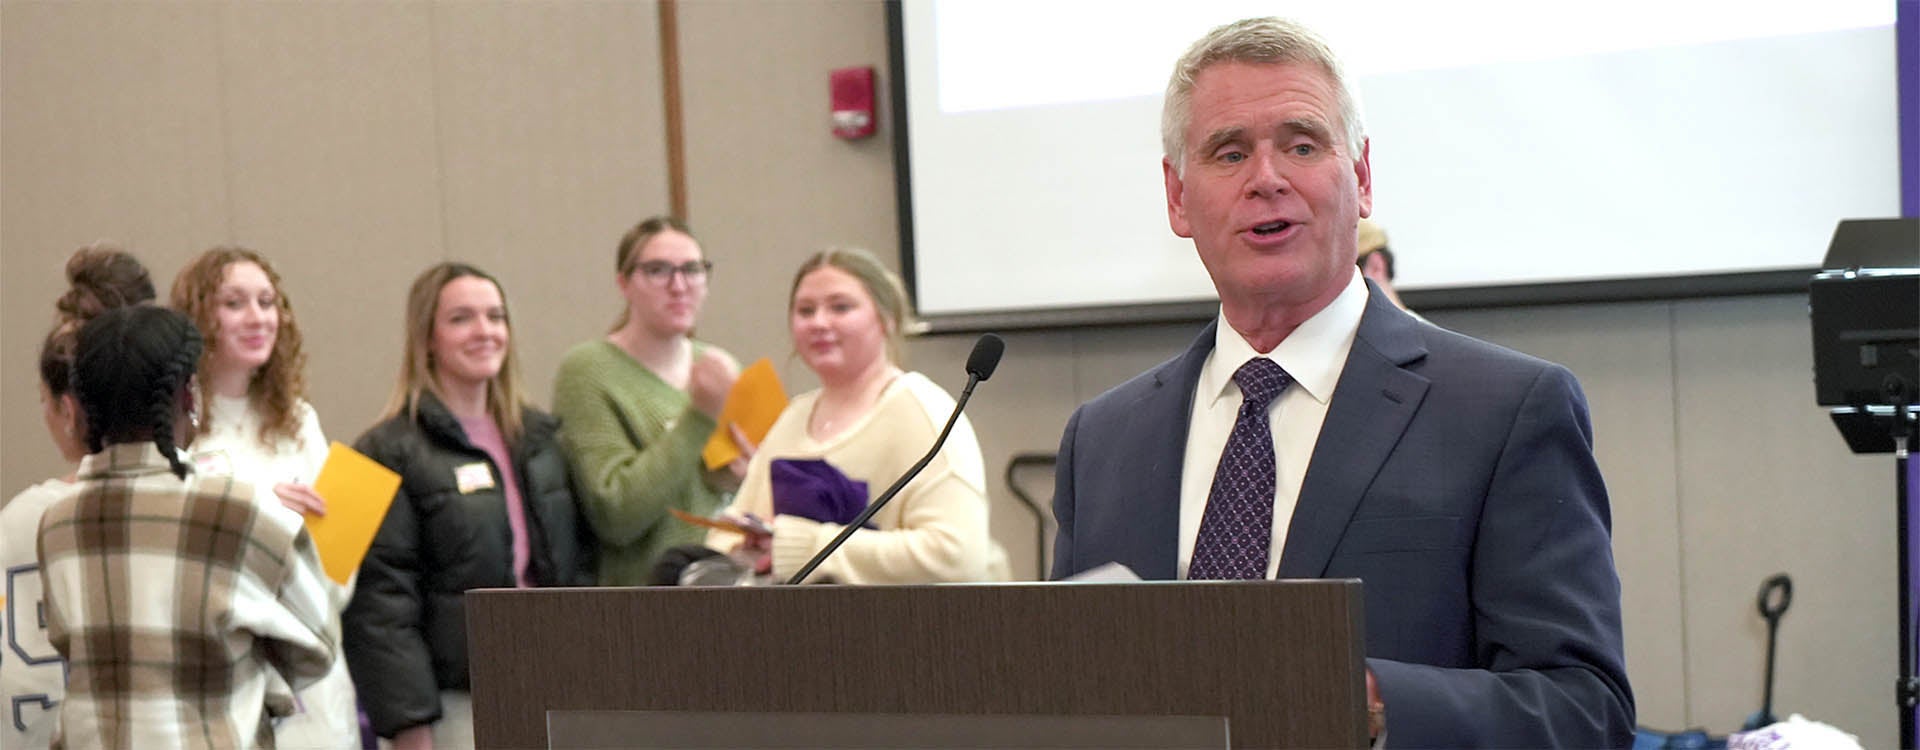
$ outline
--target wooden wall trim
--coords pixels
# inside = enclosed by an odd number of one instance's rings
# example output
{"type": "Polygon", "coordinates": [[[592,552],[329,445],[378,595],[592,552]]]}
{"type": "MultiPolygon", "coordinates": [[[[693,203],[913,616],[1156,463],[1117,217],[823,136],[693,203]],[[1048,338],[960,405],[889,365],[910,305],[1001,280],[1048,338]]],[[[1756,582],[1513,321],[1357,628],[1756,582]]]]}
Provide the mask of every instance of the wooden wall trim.
{"type": "Polygon", "coordinates": [[[681,88],[679,38],[677,23],[677,0],[659,0],[658,4],[663,96],[668,176],[668,187],[671,215],[684,221],[688,220],[684,139],[684,116],[681,101],[681,88]]]}

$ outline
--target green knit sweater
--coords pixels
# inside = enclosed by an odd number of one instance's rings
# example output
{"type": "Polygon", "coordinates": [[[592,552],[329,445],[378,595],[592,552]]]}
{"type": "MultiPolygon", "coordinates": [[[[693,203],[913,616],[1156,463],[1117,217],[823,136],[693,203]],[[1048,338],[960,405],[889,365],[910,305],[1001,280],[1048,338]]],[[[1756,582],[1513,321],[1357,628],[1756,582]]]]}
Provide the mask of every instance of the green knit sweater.
{"type": "Polygon", "coordinates": [[[665,550],[678,545],[702,543],[706,532],[672,517],[667,509],[678,508],[696,515],[709,515],[724,505],[727,496],[715,486],[725,471],[705,472],[700,452],[717,423],[693,407],[687,393],[670,385],[611,342],[600,340],[575,345],[564,357],[555,381],[554,412],[562,420],[560,439],[569,456],[577,493],[600,542],[600,585],[644,585],[654,563],[665,550]]]}

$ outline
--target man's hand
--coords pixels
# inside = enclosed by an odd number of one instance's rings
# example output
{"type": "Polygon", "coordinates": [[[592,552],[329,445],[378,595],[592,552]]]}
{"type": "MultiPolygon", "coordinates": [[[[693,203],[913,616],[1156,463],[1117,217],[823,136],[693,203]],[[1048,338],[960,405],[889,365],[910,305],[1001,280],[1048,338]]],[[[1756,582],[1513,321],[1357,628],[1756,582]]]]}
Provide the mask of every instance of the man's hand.
{"type": "Polygon", "coordinates": [[[1385,706],[1378,690],[1377,682],[1374,674],[1369,667],[1365,672],[1366,684],[1366,693],[1368,717],[1368,730],[1370,738],[1377,738],[1385,732],[1385,706]]]}

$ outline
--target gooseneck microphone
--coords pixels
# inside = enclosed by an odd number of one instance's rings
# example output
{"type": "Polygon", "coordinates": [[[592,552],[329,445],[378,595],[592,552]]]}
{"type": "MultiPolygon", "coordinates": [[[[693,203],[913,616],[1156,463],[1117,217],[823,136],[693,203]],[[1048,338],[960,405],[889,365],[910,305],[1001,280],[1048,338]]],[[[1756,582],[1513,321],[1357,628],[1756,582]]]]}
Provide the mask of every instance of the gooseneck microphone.
{"type": "Polygon", "coordinates": [[[996,368],[1004,352],[1004,341],[996,334],[986,333],[977,340],[967,360],[966,369],[968,380],[950,416],[931,449],[876,499],[857,517],[848,523],[837,536],[786,582],[790,585],[801,583],[854,533],[860,529],[933,459],[943,445],[978,383],[988,380],[996,368]]]}

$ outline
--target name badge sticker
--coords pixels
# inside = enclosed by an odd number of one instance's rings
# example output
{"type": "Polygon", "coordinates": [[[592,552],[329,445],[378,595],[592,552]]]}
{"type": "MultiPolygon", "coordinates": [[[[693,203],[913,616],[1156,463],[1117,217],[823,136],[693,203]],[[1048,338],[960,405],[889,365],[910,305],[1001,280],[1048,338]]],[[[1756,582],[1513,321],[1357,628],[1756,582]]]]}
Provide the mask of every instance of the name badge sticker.
{"type": "Polygon", "coordinates": [[[475,462],[460,466],[455,469],[455,476],[458,489],[462,494],[469,494],[476,491],[495,487],[491,469],[487,462],[475,462]]]}
{"type": "Polygon", "coordinates": [[[191,459],[195,473],[210,476],[231,476],[233,472],[232,460],[224,450],[195,452],[191,459]]]}

